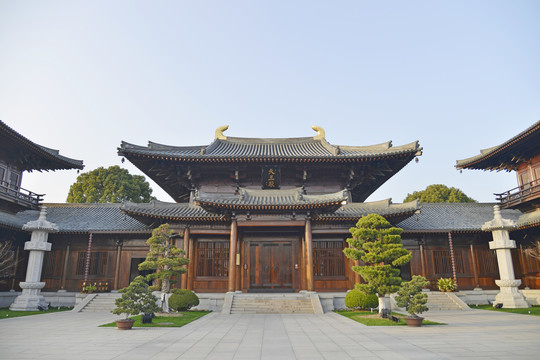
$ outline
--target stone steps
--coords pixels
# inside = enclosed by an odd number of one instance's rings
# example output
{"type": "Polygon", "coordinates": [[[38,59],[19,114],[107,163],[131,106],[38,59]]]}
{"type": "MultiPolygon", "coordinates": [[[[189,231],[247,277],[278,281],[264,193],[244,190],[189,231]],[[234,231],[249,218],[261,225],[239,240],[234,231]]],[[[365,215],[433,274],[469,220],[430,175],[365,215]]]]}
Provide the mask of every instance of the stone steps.
{"type": "Polygon", "coordinates": [[[464,310],[469,310],[464,308],[462,304],[452,298],[454,297],[448,293],[438,292],[428,292],[428,301],[426,305],[429,309],[429,311],[441,311],[464,310]]]}
{"type": "Polygon", "coordinates": [[[314,310],[311,298],[305,295],[295,294],[235,294],[232,304],[230,314],[237,314],[313,314],[314,310]]]}
{"type": "Polygon", "coordinates": [[[81,311],[86,312],[108,312],[112,311],[115,307],[115,300],[122,295],[119,293],[100,293],[85,306],[81,311]]]}

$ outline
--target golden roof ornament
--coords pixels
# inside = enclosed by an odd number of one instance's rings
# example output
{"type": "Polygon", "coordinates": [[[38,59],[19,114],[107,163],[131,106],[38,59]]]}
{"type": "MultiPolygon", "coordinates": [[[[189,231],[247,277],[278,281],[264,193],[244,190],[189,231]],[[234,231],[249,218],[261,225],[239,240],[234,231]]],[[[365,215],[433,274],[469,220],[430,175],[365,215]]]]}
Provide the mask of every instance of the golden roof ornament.
{"type": "Polygon", "coordinates": [[[322,127],[313,125],[315,126],[312,126],[312,129],[316,131],[317,133],[318,134],[313,137],[314,140],[324,140],[325,138],[325,131],[322,127]]]}
{"type": "Polygon", "coordinates": [[[222,133],[225,131],[229,128],[229,125],[225,125],[217,128],[215,132],[215,140],[225,140],[228,138],[222,133]]]}

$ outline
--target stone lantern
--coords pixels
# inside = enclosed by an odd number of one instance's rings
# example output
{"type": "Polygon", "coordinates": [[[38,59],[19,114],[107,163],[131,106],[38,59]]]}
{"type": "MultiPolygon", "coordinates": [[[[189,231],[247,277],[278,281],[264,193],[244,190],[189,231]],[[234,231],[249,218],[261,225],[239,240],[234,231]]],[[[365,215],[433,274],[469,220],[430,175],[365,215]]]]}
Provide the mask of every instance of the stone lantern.
{"type": "Polygon", "coordinates": [[[482,227],[482,231],[492,231],[493,241],[489,242],[489,246],[491,250],[496,250],[496,254],[497,258],[500,276],[500,280],[495,280],[495,283],[501,288],[495,299],[495,303],[502,304],[504,308],[526,308],[530,307],[522,294],[517,290],[521,284],[521,280],[515,278],[511,253],[511,249],[516,248],[515,240],[510,240],[509,234],[509,230],[515,228],[515,221],[502,218],[499,206],[495,204],[494,209],[494,219],[485,223],[482,227]]]}
{"type": "Polygon", "coordinates": [[[30,250],[25,281],[19,284],[22,289],[22,294],[18,296],[10,307],[10,310],[19,311],[34,311],[48,308],[48,304],[40,293],[41,289],[45,286],[45,282],[40,282],[45,251],[51,251],[51,243],[47,242],[49,232],[59,232],[57,225],[46,220],[46,207],[42,207],[40,214],[38,219],[27,223],[23,226],[23,230],[32,231],[31,240],[25,243],[24,250],[30,250]]]}

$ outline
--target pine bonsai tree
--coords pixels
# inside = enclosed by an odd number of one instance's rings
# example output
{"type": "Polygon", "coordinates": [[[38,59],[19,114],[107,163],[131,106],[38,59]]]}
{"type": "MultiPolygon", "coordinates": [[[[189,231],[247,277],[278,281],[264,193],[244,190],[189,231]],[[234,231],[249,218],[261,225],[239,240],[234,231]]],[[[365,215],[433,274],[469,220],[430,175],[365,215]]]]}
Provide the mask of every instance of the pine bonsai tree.
{"type": "Polygon", "coordinates": [[[382,315],[385,308],[384,297],[398,290],[401,283],[400,272],[396,267],[406,264],[411,260],[411,253],[402,247],[401,238],[402,229],[393,227],[384,217],[376,214],[371,214],[363,217],[357,222],[356,227],[350,229],[352,237],[346,240],[351,247],[344,249],[345,256],[353,260],[360,260],[364,262],[365,266],[353,266],[352,270],[359,274],[366,283],[362,284],[356,284],[355,288],[364,292],[377,294],[379,302],[379,314],[382,315]]]}
{"type": "Polygon", "coordinates": [[[171,277],[178,277],[187,271],[184,265],[189,264],[189,259],[183,257],[184,251],[172,244],[172,239],[174,235],[168,224],[164,224],[153,230],[152,235],[146,242],[150,246],[150,250],[145,261],[139,264],[139,270],[154,270],[156,271],[146,276],[147,280],[160,280],[162,296],[162,312],[169,312],[166,294],[170,292],[171,277]]]}
{"type": "Polygon", "coordinates": [[[405,307],[411,316],[412,317],[419,317],[415,314],[418,314],[428,310],[426,304],[428,299],[428,295],[421,292],[423,288],[429,286],[430,284],[423,276],[413,276],[411,281],[404,282],[398,291],[395,299],[398,306],[405,307]]]}
{"type": "Polygon", "coordinates": [[[121,297],[115,300],[116,308],[112,312],[118,315],[125,314],[126,321],[130,315],[137,315],[141,313],[152,313],[159,310],[159,308],[156,304],[156,297],[151,292],[143,276],[137,276],[129,285],[129,286],[118,291],[122,293],[121,297]]]}

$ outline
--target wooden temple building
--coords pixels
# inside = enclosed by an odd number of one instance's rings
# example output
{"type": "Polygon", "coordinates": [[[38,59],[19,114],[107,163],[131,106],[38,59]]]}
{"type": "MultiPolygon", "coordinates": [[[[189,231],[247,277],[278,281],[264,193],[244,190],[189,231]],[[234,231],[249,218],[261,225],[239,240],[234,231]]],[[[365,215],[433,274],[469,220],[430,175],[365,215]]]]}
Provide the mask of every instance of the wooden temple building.
{"type": "Polygon", "coordinates": [[[540,289],[540,262],[536,258],[525,255],[522,249],[532,247],[540,240],[540,120],[527,129],[499,145],[481,151],[479,155],[466,159],[457,161],[456,168],[461,169],[476,169],[494,171],[516,171],[518,187],[495,194],[502,208],[519,210],[521,213],[516,222],[516,228],[511,235],[513,240],[517,242],[518,249],[514,253],[514,268],[525,286],[535,289],[540,289]]]}
{"type": "MultiPolygon", "coordinates": [[[[414,254],[411,263],[401,268],[403,278],[407,279],[414,275],[423,275],[434,283],[439,277],[455,277],[460,289],[497,289],[494,280],[498,278],[497,259],[488,246],[492,234],[481,231],[482,225],[493,218],[493,204],[421,204],[416,201],[395,205],[390,199],[367,203],[365,199],[423,151],[418,142],[397,146],[388,143],[366,146],[344,146],[327,143],[323,129],[317,126],[315,136],[299,138],[238,138],[225,135],[226,126],[216,130],[214,141],[204,146],[170,146],[150,142],[147,147],[121,142],[117,153],[131,162],[171,195],[175,202],[152,201],[144,204],[42,204],[40,200],[22,207],[3,206],[0,212],[0,241],[12,241],[14,256],[21,260],[13,273],[3,275],[0,291],[18,290],[18,282],[24,280],[25,258],[23,244],[31,236],[21,228],[27,222],[38,218],[38,204],[47,206],[47,219],[58,226],[59,232],[48,234],[53,250],[45,254],[42,279],[46,284],[44,291],[80,292],[84,280],[100,283],[104,292],[125,287],[139,273],[138,264],[144,260],[148,250],[146,240],[157,225],[168,223],[177,234],[173,241],[185,251],[190,260],[187,273],[179,279],[177,286],[201,293],[246,292],[297,292],[301,290],[324,292],[343,292],[362,280],[350,270],[353,263],[342,254],[350,228],[364,215],[376,213],[386,217],[393,225],[403,228],[403,244],[414,254]]],[[[536,289],[538,266],[519,249],[514,250],[516,276],[529,278],[525,285],[536,289]]],[[[31,141],[21,136],[2,155],[1,161],[10,165],[10,154],[31,141]]],[[[527,213],[521,208],[507,208],[502,211],[504,217],[518,221],[527,213]]],[[[39,160],[33,159],[30,168],[19,167],[20,171],[38,169],[39,160]]],[[[522,227],[514,232],[525,239],[529,228],[522,227]]],[[[82,168],[82,162],[71,160],[69,168],[82,168]]],[[[59,154],[49,150],[34,156],[43,157],[59,154]]],[[[8,127],[0,135],[5,138],[8,127]]]]}

